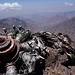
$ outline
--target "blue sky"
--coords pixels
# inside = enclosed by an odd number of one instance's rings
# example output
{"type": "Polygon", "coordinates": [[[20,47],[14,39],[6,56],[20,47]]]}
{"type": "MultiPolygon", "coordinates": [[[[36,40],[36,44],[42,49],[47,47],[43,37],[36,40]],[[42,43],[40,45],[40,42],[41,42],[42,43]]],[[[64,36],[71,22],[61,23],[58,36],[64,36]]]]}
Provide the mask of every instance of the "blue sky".
{"type": "Polygon", "coordinates": [[[71,2],[75,2],[75,0],[0,0],[0,3],[9,2],[22,2],[20,3],[29,2],[27,3],[32,2],[30,3],[36,2],[34,3],[41,2],[65,2],[66,1],[71,2]]]}
{"type": "Polygon", "coordinates": [[[71,11],[75,10],[75,0],[0,0],[0,17],[6,16],[7,17],[11,16],[26,15],[34,14],[39,13],[43,13],[58,12],[62,12],[71,11]]]}

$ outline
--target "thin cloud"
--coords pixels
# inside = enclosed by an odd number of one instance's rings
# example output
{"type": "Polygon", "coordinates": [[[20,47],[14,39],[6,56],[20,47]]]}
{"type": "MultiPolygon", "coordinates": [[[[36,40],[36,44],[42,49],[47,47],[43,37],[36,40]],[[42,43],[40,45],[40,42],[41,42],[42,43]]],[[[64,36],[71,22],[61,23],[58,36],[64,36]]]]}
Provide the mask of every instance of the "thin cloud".
{"type": "Polygon", "coordinates": [[[0,10],[8,10],[21,9],[22,7],[22,5],[17,2],[13,2],[15,3],[6,3],[0,4],[0,10]]]}
{"type": "Polygon", "coordinates": [[[64,5],[71,6],[75,5],[73,3],[65,2],[64,5]]]}

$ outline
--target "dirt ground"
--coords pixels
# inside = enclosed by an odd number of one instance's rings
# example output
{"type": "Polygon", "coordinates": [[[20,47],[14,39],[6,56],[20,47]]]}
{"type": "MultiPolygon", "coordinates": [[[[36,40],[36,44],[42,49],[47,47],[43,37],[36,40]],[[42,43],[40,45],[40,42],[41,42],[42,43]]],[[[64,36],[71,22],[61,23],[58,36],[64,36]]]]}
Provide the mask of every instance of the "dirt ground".
{"type": "Polygon", "coordinates": [[[67,58],[68,57],[64,54],[65,55],[58,55],[58,50],[55,50],[51,48],[49,48],[50,52],[49,51],[49,56],[46,61],[46,67],[44,73],[44,75],[75,75],[75,66],[71,66],[65,67],[67,66],[62,65],[62,61],[63,63],[67,58]]]}

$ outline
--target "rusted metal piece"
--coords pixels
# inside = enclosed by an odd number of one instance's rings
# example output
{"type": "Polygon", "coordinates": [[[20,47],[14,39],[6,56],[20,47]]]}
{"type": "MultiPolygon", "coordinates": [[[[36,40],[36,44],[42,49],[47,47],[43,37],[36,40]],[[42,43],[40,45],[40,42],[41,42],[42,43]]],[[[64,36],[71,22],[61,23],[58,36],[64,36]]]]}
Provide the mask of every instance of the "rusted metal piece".
{"type": "Polygon", "coordinates": [[[7,36],[0,36],[0,61],[3,61],[4,62],[12,61],[13,60],[15,61],[19,51],[19,49],[18,49],[18,43],[16,43],[16,41],[10,37],[7,37],[7,36]],[[15,60],[14,59],[15,59],[15,60]]]}
{"type": "Polygon", "coordinates": [[[0,36],[0,40],[3,42],[0,42],[0,55],[2,55],[6,53],[8,53],[13,50],[15,43],[13,39],[12,38],[8,38],[5,36],[0,36]],[[9,48],[6,48],[7,47],[9,48]]]}

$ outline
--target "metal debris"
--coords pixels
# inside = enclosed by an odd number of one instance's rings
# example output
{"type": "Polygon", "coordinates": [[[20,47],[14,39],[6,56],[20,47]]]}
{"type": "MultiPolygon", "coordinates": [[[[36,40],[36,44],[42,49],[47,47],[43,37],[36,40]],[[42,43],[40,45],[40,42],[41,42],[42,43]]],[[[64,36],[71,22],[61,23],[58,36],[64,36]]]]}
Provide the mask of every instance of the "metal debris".
{"type": "Polygon", "coordinates": [[[68,35],[64,35],[61,33],[56,34],[56,33],[45,32],[43,31],[33,34],[32,35],[30,30],[26,30],[22,27],[21,26],[20,24],[19,27],[17,27],[14,25],[13,24],[12,28],[8,29],[4,28],[3,29],[5,33],[0,32],[0,67],[3,67],[1,68],[0,69],[0,74],[5,74],[6,72],[6,75],[26,75],[30,74],[30,75],[34,74],[34,75],[38,74],[36,75],[42,75],[43,73],[44,68],[45,70],[45,62],[47,58],[49,55],[49,51],[48,47],[55,49],[53,50],[57,49],[59,54],[59,55],[63,55],[60,53],[66,54],[69,61],[70,60],[72,61],[70,62],[75,62],[75,49],[71,44],[71,40],[68,35]]]}

